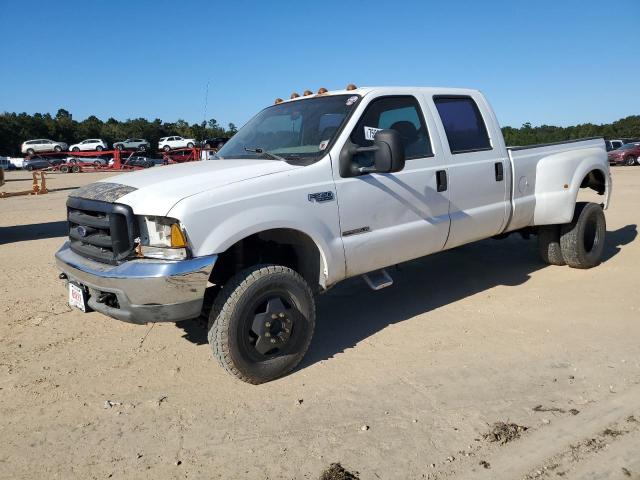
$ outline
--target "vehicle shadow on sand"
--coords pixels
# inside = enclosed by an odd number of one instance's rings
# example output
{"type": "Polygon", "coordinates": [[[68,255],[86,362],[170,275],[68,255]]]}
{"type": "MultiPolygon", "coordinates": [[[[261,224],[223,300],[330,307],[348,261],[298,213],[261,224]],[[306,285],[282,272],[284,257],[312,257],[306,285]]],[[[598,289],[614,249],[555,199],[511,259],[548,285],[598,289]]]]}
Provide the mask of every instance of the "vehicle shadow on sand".
{"type": "MultiPolygon", "coordinates": [[[[521,285],[530,279],[532,273],[543,268],[568,268],[545,265],[540,259],[537,250],[537,237],[525,241],[518,235],[513,235],[503,240],[490,239],[412,261],[401,265],[398,271],[389,269],[394,281],[394,286],[374,293],[358,278],[348,280],[319,298],[316,331],[310,348],[299,369],[330,358],[340,353],[388,326],[449,304],[499,285],[510,286],[521,285]]],[[[615,231],[608,231],[603,258],[606,262],[621,251],[621,247],[633,241],[637,235],[637,225],[628,225],[615,231]]]]}
{"type": "Polygon", "coordinates": [[[67,221],[57,221],[55,222],[49,222],[33,224],[10,226],[0,226],[0,245],[25,241],[62,237],[66,237],[69,233],[67,221]]]}
{"type": "MultiPolygon", "coordinates": [[[[516,286],[525,283],[535,271],[545,268],[568,268],[545,265],[538,257],[536,236],[524,241],[518,234],[502,240],[486,240],[407,262],[397,267],[387,268],[394,280],[394,285],[377,292],[371,291],[360,277],[346,280],[317,298],[316,330],[310,347],[298,370],[335,356],[388,326],[449,304],[499,285],[516,286]]],[[[603,258],[604,263],[619,253],[623,246],[633,241],[637,235],[637,225],[628,225],[617,230],[608,231],[603,258]]],[[[199,345],[208,343],[205,326],[194,319],[177,323],[178,327],[184,330],[183,338],[199,345]]]]}

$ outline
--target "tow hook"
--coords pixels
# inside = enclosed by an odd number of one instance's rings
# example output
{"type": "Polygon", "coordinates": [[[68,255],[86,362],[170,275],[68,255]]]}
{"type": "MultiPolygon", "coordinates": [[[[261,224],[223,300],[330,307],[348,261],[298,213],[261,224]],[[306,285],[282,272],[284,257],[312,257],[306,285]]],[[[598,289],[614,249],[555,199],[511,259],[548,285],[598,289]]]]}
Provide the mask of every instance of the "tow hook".
{"type": "Polygon", "coordinates": [[[60,273],[59,275],[59,279],[62,280],[67,280],[68,278],[66,274],[64,273],[60,273]]]}

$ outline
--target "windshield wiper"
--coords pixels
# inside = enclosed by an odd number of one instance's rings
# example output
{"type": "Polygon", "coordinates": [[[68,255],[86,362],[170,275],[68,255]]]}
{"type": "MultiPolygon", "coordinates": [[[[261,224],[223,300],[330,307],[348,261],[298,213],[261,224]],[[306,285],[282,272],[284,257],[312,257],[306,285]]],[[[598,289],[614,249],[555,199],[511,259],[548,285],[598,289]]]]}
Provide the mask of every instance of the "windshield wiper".
{"type": "Polygon", "coordinates": [[[244,150],[251,153],[254,153],[266,155],[276,160],[287,161],[286,159],[276,154],[267,151],[259,147],[252,148],[244,147],[244,150]]]}

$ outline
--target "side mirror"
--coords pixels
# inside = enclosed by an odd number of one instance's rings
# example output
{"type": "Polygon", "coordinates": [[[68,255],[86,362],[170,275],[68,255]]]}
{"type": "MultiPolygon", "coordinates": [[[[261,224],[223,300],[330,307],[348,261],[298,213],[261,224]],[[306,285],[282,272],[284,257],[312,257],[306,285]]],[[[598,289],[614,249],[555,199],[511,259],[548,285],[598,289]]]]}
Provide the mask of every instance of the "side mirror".
{"type": "Polygon", "coordinates": [[[404,146],[398,132],[392,129],[385,129],[377,132],[374,138],[374,145],[370,147],[360,147],[350,142],[345,145],[340,154],[340,175],[343,177],[357,176],[368,173],[391,173],[401,171],[405,165],[405,157],[404,146]],[[365,152],[373,152],[374,158],[374,165],[370,167],[361,167],[353,162],[353,155],[365,152]]]}

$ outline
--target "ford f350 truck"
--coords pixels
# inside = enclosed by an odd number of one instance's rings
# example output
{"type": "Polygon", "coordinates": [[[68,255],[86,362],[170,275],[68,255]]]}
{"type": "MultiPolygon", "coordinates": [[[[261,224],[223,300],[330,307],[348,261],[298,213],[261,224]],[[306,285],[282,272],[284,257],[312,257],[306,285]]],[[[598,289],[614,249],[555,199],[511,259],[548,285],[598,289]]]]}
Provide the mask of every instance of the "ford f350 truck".
{"type": "Polygon", "coordinates": [[[226,371],[248,383],[263,383],[288,373],[301,361],[311,341],[316,319],[314,297],[344,279],[362,275],[374,290],[393,283],[385,267],[479,240],[518,231],[537,234],[542,259],[550,264],[590,269],[601,261],[606,231],[604,214],[611,192],[611,178],[603,139],[591,139],[527,147],[506,148],[495,114],[479,90],[443,88],[350,88],[281,99],[255,116],[210,160],[128,173],[82,187],[71,194],[67,203],[69,239],[55,255],[68,289],[69,303],[85,311],[94,310],[120,320],[139,323],[184,320],[204,315],[208,321],[208,337],[215,356],[226,371]],[[600,204],[577,202],[580,189],[593,189],[604,198],[600,204]]]}

